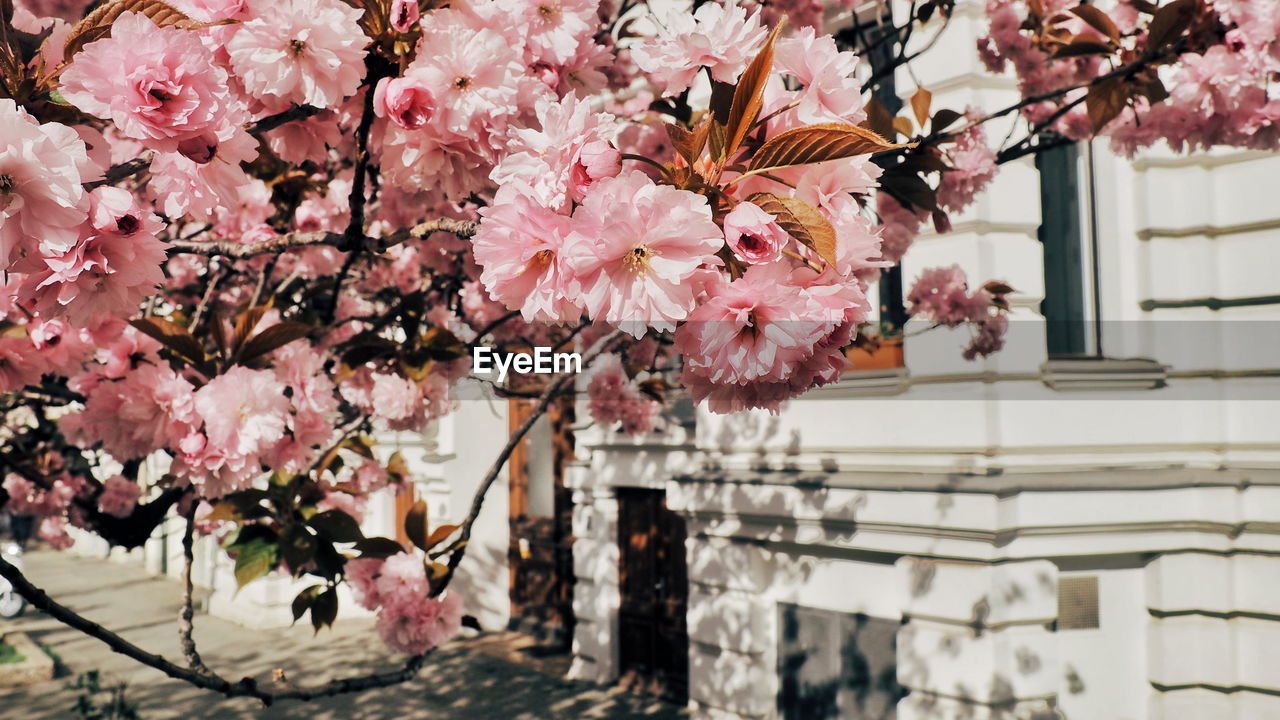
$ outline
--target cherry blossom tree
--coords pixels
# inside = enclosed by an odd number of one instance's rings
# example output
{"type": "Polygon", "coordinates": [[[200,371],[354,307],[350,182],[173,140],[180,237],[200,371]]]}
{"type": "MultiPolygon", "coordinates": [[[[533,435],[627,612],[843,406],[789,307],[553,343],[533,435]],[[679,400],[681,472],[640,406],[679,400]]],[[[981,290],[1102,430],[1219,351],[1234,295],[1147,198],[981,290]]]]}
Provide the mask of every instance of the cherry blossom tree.
{"type": "MultiPolygon", "coordinates": [[[[1269,84],[1280,66],[1280,5],[1271,0],[984,0],[988,31],[974,50],[991,72],[1015,74],[1022,98],[1002,108],[935,108],[923,83],[896,117],[876,96],[947,30],[956,0],[913,0],[904,17],[859,13],[833,36],[820,27],[827,5],[817,0],[698,0],[649,8],[644,0],[70,0],[0,0],[0,412],[1,508],[37,517],[43,541],[66,547],[70,525],[129,549],[141,545],[168,515],[185,517],[185,588],[178,629],[186,662],[156,656],[69,610],[0,559],[0,573],[37,607],[138,661],[214,692],[271,702],[360,691],[407,680],[464,622],[466,598],[450,588],[485,496],[518,442],[552,403],[583,386],[595,421],[643,434],[662,423],[661,407],[681,388],[713,412],[770,408],[841,376],[847,347],[875,342],[868,286],[899,261],[926,221],[942,233],[1007,162],[1058,144],[1102,136],[1124,155],[1161,142],[1181,151],[1224,145],[1275,149],[1280,104],[1269,84]],[[334,621],[341,582],[376,616],[381,641],[409,658],[401,670],[300,688],[228,680],[204,664],[192,639],[190,558],[197,533],[219,537],[242,585],[275,571],[312,579],[292,608],[319,628],[334,621]],[[431,529],[421,503],[405,519],[413,548],[359,529],[367,496],[406,483],[404,461],[379,462],[369,437],[381,431],[418,431],[457,407],[452,389],[469,374],[473,346],[516,352],[539,346],[581,349],[589,376],[512,379],[492,391],[533,400],[534,410],[498,452],[465,518],[431,529]],[[1017,119],[1003,144],[992,146],[989,122],[1017,119]]],[[[973,287],[957,267],[925,270],[907,296],[911,312],[936,326],[973,328],[969,359],[1000,349],[1011,288],[997,280],[973,287]]]]}

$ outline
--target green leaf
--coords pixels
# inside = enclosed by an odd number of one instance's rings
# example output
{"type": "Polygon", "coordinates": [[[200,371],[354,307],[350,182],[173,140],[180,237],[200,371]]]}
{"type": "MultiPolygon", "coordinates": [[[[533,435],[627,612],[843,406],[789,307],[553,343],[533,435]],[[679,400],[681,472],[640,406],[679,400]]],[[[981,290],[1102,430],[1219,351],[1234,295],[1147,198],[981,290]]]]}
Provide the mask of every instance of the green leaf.
{"type": "Polygon", "coordinates": [[[279,547],[277,543],[258,538],[239,546],[234,572],[238,587],[242,587],[252,581],[267,574],[276,567],[279,561],[279,547]]]}
{"type": "Polygon", "coordinates": [[[340,510],[335,509],[320,513],[311,518],[308,523],[314,529],[336,542],[355,542],[363,538],[363,534],[356,520],[348,514],[340,510]]]}

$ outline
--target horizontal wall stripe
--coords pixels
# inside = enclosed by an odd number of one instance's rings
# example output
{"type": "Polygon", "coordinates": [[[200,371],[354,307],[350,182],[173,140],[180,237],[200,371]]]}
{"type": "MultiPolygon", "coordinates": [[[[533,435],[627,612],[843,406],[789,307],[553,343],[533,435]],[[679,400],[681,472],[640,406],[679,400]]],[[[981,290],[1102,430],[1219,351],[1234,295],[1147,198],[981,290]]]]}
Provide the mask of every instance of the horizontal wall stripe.
{"type": "Polygon", "coordinates": [[[1150,299],[1143,300],[1138,304],[1143,311],[1150,311],[1160,309],[1195,308],[1202,307],[1215,311],[1226,308],[1280,305],[1280,295],[1266,295],[1237,298],[1219,298],[1213,297],[1189,299],[1166,300],[1150,299]]]}
{"type": "Polygon", "coordinates": [[[1190,683],[1165,685],[1151,680],[1150,685],[1159,692],[1168,693],[1186,690],[1200,689],[1225,694],[1233,694],[1239,692],[1247,692],[1280,697],[1280,689],[1274,689],[1240,685],[1224,686],[1207,683],[1190,683]]]}
{"type": "Polygon", "coordinates": [[[1259,612],[1236,610],[1226,612],[1203,609],[1162,610],[1154,608],[1148,608],[1149,614],[1155,619],[1163,619],[1192,616],[1225,620],[1240,619],[1252,619],[1276,622],[1280,622],[1280,614],[1265,613],[1259,612]]]}

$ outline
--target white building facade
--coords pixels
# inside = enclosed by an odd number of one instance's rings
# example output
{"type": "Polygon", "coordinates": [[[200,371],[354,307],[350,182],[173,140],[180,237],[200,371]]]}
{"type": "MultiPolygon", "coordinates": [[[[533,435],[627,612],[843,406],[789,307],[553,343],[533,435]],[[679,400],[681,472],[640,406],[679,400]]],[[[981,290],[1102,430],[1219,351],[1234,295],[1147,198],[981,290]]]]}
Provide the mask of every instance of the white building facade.
{"type": "MultiPolygon", "coordinates": [[[[1016,288],[1008,348],[987,360],[963,361],[967,331],[935,330],[905,339],[905,367],[849,372],[842,382],[793,401],[779,414],[712,415],[700,409],[686,425],[637,441],[599,432],[579,436],[580,463],[568,476],[574,495],[574,675],[606,682],[648,675],[687,701],[698,719],[879,719],[1260,720],[1280,717],[1280,242],[1279,157],[1255,152],[1217,152],[1184,157],[1156,149],[1126,161],[1100,143],[1067,156],[1069,183],[1053,163],[1026,158],[1004,167],[992,186],[946,235],[922,235],[903,262],[907,286],[925,267],[958,263],[975,282],[1001,278],[1016,288]],[[684,558],[635,551],[636,544],[663,547],[661,533],[638,538],[634,519],[647,491],[656,494],[684,541],[684,558]],[[672,612],[683,612],[686,659],[672,638],[672,612]],[[1071,191],[1077,216],[1066,219],[1052,197],[1071,191]],[[1075,224],[1066,268],[1060,230],[1075,224]],[[635,613],[657,617],[637,636],[635,613]],[[1064,292],[1077,313],[1063,323],[1064,292]]],[[[941,42],[914,64],[940,108],[998,108],[1017,96],[1012,80],[986,74],[972,49],[985,24],[979,3],[960,3],[941,42]]]]}

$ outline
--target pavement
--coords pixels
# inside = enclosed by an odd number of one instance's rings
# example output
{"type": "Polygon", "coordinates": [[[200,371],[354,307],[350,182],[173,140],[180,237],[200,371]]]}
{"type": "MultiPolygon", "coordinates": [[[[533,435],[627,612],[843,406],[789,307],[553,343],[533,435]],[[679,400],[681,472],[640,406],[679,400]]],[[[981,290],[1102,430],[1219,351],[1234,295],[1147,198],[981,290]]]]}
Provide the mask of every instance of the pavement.
{"type": "MultiPolygon", "coordinates": [[[[283,702],[266,709],[257,701],[245,698],[229,699],[191,686],[112,652],[106,645],[29,608],[17,621],[0,621],[0,635],[19,630],[53,651],[65,667],[58,679],[17,689],[0,689],[0,720],[46,720],[81,717],[74,708],[81,691],[66,688],[80,673],[97,669],[105,680],[127,683],[126,698],[137,704],[141,720],[176,718],[305,718],[317,720],[573,720],[686,719],[684,709],[620,689],[564,679],[567,655],[545,657],[528,637],[512,633],[488,633],[455,641],[433,653],[417,678],[403,685],[307,702],[283,702]]],[[[194,635],[206,664],[227,678],[254,676],[262,687],[274,687],[275,672],[282,670],[286,679],[307,685],[334,678],[397,668],[402,660],[380,645],[369,619],[342,620],[314,635],[309,626],[267,630],[249,629],[210,615],[196,615],[194,635]]],[[[90,559],[49,551],[35,551],[24,557],[28,576],[55,599],[146,649],[181,664],[176,633],[179,587],[174,579],[151,576],[135,565],[90,559]]]]}

